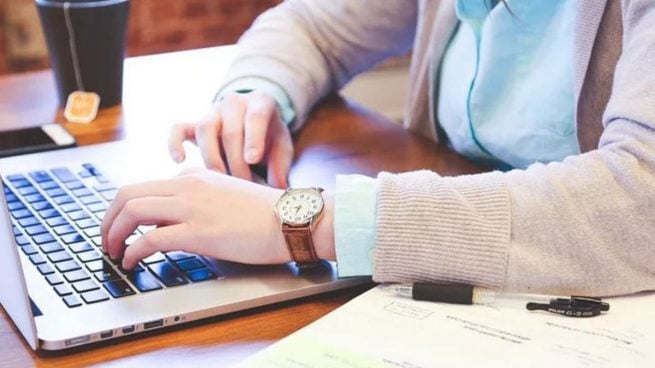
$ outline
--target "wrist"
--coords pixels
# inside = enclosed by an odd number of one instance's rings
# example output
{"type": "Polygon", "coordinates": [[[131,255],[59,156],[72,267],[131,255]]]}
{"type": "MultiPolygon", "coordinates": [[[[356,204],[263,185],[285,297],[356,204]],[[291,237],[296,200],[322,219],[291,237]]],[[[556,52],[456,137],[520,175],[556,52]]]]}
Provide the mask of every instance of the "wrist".
{"type": "Polygon", "coordinates": [[[321,217],[314,227],[312,234],[312,238],[316,254],[319,259],[330,260],[335,260],[334,237],[334,197],[332,192],[323,191],[324,209],[321,217]]]}

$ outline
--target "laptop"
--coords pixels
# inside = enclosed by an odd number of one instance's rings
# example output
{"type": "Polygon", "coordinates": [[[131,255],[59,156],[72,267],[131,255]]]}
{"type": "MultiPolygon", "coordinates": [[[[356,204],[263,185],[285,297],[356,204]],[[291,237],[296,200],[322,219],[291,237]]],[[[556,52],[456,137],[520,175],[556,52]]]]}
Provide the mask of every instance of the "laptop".
{"type": "MultiPolygon", "coordinates": [[[[104,212],[120,185],[149,179],[168,178],[181,169],[171,162],[164,145],[147,147],[137,142],[126,140],[110,143],[0,159],[0,175],[4,184],[0,196],[0,302],[33,350],[61,350],[181,324],[205,318],[368,283],[370,278],[338,278],[334,262],[325,262],[317,269],[302,273],[292,264],[269,266],[253,266],[222,261],[180,251],[156,254],[143,260],[136,269],[128,272],[101,252],[99,226],[104,212]]],[[[132,241],[149,228],[138,228],[131,237],[132,241]]],[[[191,164],[202,162],[196,155],[191,164]]]]}

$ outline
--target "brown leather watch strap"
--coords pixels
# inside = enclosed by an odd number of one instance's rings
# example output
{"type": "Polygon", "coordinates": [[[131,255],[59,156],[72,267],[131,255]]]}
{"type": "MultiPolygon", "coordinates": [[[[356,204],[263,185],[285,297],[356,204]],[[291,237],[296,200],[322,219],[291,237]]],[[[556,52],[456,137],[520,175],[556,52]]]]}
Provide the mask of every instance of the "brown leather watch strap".
{"type": "Polygon", "coordinates": [[[304,268],[313,267],[317,265],[320,261],[316,255],[313,243],[311,230],[309,225],[293,227],[287,224],[282,224],[282,230],[286,240],[289,251],[298,268],[304,268]]]}

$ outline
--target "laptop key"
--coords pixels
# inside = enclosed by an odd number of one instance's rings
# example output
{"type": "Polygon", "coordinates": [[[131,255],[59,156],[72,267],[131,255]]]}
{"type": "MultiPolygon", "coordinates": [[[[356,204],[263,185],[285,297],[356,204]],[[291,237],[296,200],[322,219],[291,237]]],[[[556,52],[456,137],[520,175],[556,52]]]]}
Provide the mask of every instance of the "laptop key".
{"type": "Polygon", "coordinates": [[[162,289],[162,286],[158,283],[156,279],[147,272],[139,272],[128,275],[128,280],[141,292],[147,292],[162,289]]]}
{"type": "Polygon", "coordinates": [[[80,178],[85,178],[85,179],[90,177],[93,175],[87,170],[80,170],[82,171],[78,172],[78,176],[82,177],[80,178]]]}
{"type": "Polygon", "coordinates": [[[100,271],[108,269],[111,269],[111,267],[106,261],[102,260],[97,260],[99,261],[92,261],[85,264],[85,265],[89,271],[94,272],[100,271]]]}
{"type": "Polygon", "coordinates": [[[121,264],[118,264],[117,267],[118,271],[122,274],[124,275],[128,275],[132,273],[136,273],[145,271],[145,269],[140,265],[135,266],[132,270],[127,270],[123,268],[121,264]]]}
{"type": "MultiPolygon", "coordinates": [[[[77,211],[81,211],[83,209],[76,203],[67,203],[65,204],[61,204],[61,209],[66,213],[72,213],[77,211]]],[[[63,197],[57,197],[60,198],[65,198],[63,197]]]]}
{"type": "Polygon", "coordinates": [[[65,218],[61,217],[53,217],[55,218],[50,218],[46,220],[46,223],[51,227],[55,227],[63,225],[67,225],[69,224],[67,220],[65,218]]]}
{"type": "Polygon", "coordinates": [[[54,242],[56,240],[48,233],[44,234],[42,234],[32,237],[32,239],[35,243],[40,245],[46,243],[54,242]]]}
{"type": "Polygon", "coordinates": [[[96,289],[98,290],[91,291],[81,294],[80,294],[82,299],[88,304],[96,303],[102,301],[109,300],[109,297],[106,292],[102,289],[96,289]]]}
{"type": "Polygon", "coordinates": [[[22,246],[30,244],[29,240],[24,236],[22,235],[19,235],[15,236],[15,238],[16,243],[20,246],[22,246]]]}
{"type": "Polygon", "coordinates": [[[80,243],[76,243],[68,245],[68,247],[72,252],[77,253],[87,252],[93,249],[93,247],[86,242],[78,242],[80,243]]]}
{"type": "Polygon", "coordinates": [[[50,242],[48,243],[40,244],[39,247],[42,251],[42,252],[46,254],[64,250],[64,249],[59,243],[55,242],[50,242]]]}
{"type": "Polygon", "coordinates": [[[200,269],[192,271],[187,272],[186,274],[188,278],[195,282],[205,281],[211,279],[215,279],[216,275],[208,269],[206,268],[202,268],[204,269],[200,269]]]}
{"type": "Polygon", "coordinates": [[[38,271],[43,275],[47,275],[52,274],[55,272],[50,265],[46,263],[47,264],[42,264],[38,266],[37,267],[38,271]]]}
{"type": "Polygon", "coordinates": [[[102,238],[101,236],[97,236],[92,238],[91,239],[91,240],[94,245],[98,247],[101,247],[102,245],[102,238]]]}
{"type": "Polygon", "coordinates": [[[61,188],[56,182],[52,181],[44,181],[46,182],[39,183],[39,185],[42,189],[48,191],[46,190],[61,188]]]}
{"type": "Polygon", "coordinates": [[[169,287],[181,285],[188,283],[181,273],[174,268],[170,263],[166,262],[159,262],[161,263],[150,264],[148,267],[159,279],[165,286],[169,287]]]}
{"type": "Polygon", "coordinates": [[[94,277],[100,282],[105,282],[109,281],[120,280],[121,278],[112,268],[108,267],[100,271],[98,271],[94,273],[94,277]]]}
{"type": "MultiPolygon", "coordinates": [[[[56,263],[69,261],[73,258],[64,250],[56,252],[52,253],[51,253],[47,255],[48,259],[53,263],[56,263]]],[[[69,270],[64,271],[60,269],[60,271],[65,272],[69,270]]]]}
{"type": "Polygon", "coordinates": [[[75,270],[77,271],[73,271],[65,273],[63,275],[66,280],[71,283],[82,280],[90,278],[89,274],[86,271],[82,270],[75,270]]]}
{"type": "Polygon", "coordinates": [[[16,201],[14,202],[9,202],[7,203],[7,207],[9,211],[14,211],[26,209],[22,202],[16,201]]]}
{"type": "Polygon", "coordinates": [[[58,285],[53,288],[58,295],[63,297],[64,296],[72,294],[73,292],[72,288],[68,285],[66,284],[62,284],[64,285],[58,285]]]}
{"type": "Polygon", "coordinates": [[[40,216],[45,219],[48,219],[61,216],[60,212],[55,209],[45,209],[47,210],[38,211],[39,216],[40,216]]]}
{"type": "Polygon", "coordinates": [[[76,181],[73,181],[65,183],[66,188],[70,190],[76,190],[74,189],[84,188],[84,184],[80,181],[78,180],[74,180],[76,181]]]}
{"type": "Polygon", "coordinates": [[[53,198],[66,195],[66,192],[61,188],[57,186],[57,187],[45,190],[46,194],[50,197],[53,198]]]}
{"type": "Polygon", "coordinates": [[[80,261],[84,263],[97,260],[102,259],[102,255],[101,255],[95,251],[91,250],[86,252],[80,253],[77,255],[80,261]]]}
{"type": "Polygon", "coordinates": [[[31,245],[26,245],[21,248],[26,255],[29,256],[37,254],[39,252],[31,245]]]}
{"type": "Polygon", "coordinates": [[[31,217],[32,215],[30,211],[26,209],[18,209],[20,210],[16,210],[10,211],[11,215],[16,219],[20,219],[28,217],[31,217]]]}
{"type": "Polygon", "coordinates": [[[35,182],[40,183],[47,181],[52,181],[52,177],[45,171],[43,170],[39,170],[37,171],[33,171],[28,174],[30,175],[35,182]]]}
{"type": "Polygon", "coordinates": [[[147,257],[142,260],[143,263],[147,264],[151,264],[161,262],[165,260],[164,254],[160,252],[157,252],[147,257]]]}
{"type": "Polygon", "coordinates": [[[38,193],[38,190],[34,187],[30,185],[31,186],[25,186],[23,187],[18,189],[17,191],[20,195],[25,196],[34,194],[38,193]]]}
{"type": "Polygon", "coordinates": [[[98,183],[93,186],[93,190],[94,189],[99,192],[116,189],[116,188],[113,184],[109,183],[98,183]]]}
{"type": "Polygon", "coordinates": [[[96,203],[88,204],[87,208],[92,212],[94,213],[102,211],[104,211],[107,209],[107,205],[106,204],[102,202],[100,202],[96,203]]]}
{"type": "Polygon", "coordinates": [[[41,202],[32,203],[31,206],[34,210],[39,211],[47,209],[51,209],[53,208],[51,204],[49,202],[45,201],[41,201],[41,202]]]}
{"type": "Polygon", "coordinates": [[[36,225],[40,223],[39,220],[34,217],[29,217],[25,218],[18,220],[17,221],[20,226],[25,227],[36,225]]]}
{"type": "Polygon", "coordinates": [[[189,271],[200,268],[204,268],[206,266],[199,259],[195,258],[191,259],[189,259],[178,262],[175,264],[183,271],[189,271]]]}
{"type": "Polygon", "coordinates": [[[61,238],[64,243],[69,244],[81,242],[85,241],[85,239],[79,234],[75,233],[76,234],[71,234],[63,236],[61,238]]]}
{"type": "Polygon", "coordinates": [[[96,227],[89,228],[84,230],[85,235],[86,235],[89,237],[93,237],[100,236],[101,234],[101,230],[100,226],[94,226],[96,227]]]}
{"type": "Polygon", "coordinates": [[[72,190],[73,195],[77,197],[81,197],[88,196],[93,194],[89,189],[85,187],[83,187],[76,189],[72,190]]]}
{"type": "Polygon", "coordinates": [[[59,167],[61,168],[55,168],[51,170],[51,171],[60,181],[65,183],[77,180],[74,174],[68,169],[64,167],[59,167]]]}
{"type": "Polygon", "coordinates": [[[53,274],[46,276],[46,279],[49,284],[53,286],[58,285],[64,283],[64,281],[62,277],[58,274],[53,274]]]}
{"type": "Polygon", "coordinates": [[[15,180],[13,180],[9,179],[14,187],[17,188],[21,188],[31,186],[31,184],[27,179],[23,177],[23,179],[15,180]]]}
{"type": "Polygon", "coordinates": [[[89,292],[87,291],[95,290],[100,288],[97,284],[90,279],[86,280],[85,280],[77,282],[71,285],[76,292],[80,293],[89,292]]]}
{"type": "Polygon", "coordinates": [[[25,228],[25,231],[28,235],[33,236],[41,234],[47,233],[47,229],[43,226],[39,224],[40,225],[35,225],[25,228]]]}
{"type": "Polygon", "coordinates": [[[99,192],[102,197],[107,201],[110,202],[114,200],[116,196],[117,192],[117,190],[115,189],[110,189],[112,190],[108,190],[100,192],[99,192]]]}
{"type": "Polygon", "coordinates": [[[69,295],[67,296],[62,298],[66,305],[70,308],[78,307],[82,305],[82,304],[79,299],[76,295],[69,295]]]}
{"type": "Polygon", "coordinates": [[[77,231],[75,228],[68,224],[52,228],[56,234],[62,236],[60,235],[65,235],[69,234],[74,233],[77,231]]]}
{"type": "Polygon", "coordinates": [[[79,198],[80,202],[86,206],[97,203],[102,203],[99,197],[93,194],[79,198]]]}
{"type": "Polygon", "coordinates": [[[6,176],[6,179],[12,182],[23,180],[27,180],[25,176],[22,174],[13,174],[6,176]]]}
{"type": "Polygon", "coordinates": [[[34,194],[28,195],[24,197],[27,202],[30,203],[38,202],[47,200],[41,194],[38,193],[34,194]]]}
{"type": "Polygon", "coordinates": [[[195,254],[193,254],[181,251],[172,251],[174,252],[170,252],[166,253],[166,256],[172,260],[177,262],[182,260],[196,258],[195,254]]]}
{"type": "Polygon", "coordinates": [[[42,255],[33,253],[34,254],[29,255],[29,258],[30,260],[33,264],[38,266],[39,265],[46,263],[46,261],[43,257],[42,255]]]}
{"type": "Polygon", "coordinates": [[[97,225],[96,221],[90,218],[86,219],[84,219],[82,220],[76,221],[77,226],[78,226],[82,229],[84,229],[92,227],[97,226],[97,225]]]}
{"type": "Polygon", "coordinates": [[[68,215],[73,221],[77,221],[83,219],[91,217],[84,211],[78,211],[74,212],[68,213],[68,215]]]}
{"type": "Polygon", "coordinates": [[[79,264],[74,260],[70,259],[72,260],[70,260],[55,264],[55,266],[60,272],[64,273],[72,271],[78,270],[81,268],[79,264]]]}
{"type": "Polygon", "coordinates": [[[12,203],[18,201],[18,199],[15,194],[14,194],[10,192],[9,193],[5,193],[5,198],[7,203],[12,203]]]}
{"type": "Polygon", "coordinates": [[[117,280],[115,281],[109,281],[104,283],[103,285],[107,290],[114,298],[118,298],[137,294],[128,284],[128,283],[123,280],[117,280]]]}

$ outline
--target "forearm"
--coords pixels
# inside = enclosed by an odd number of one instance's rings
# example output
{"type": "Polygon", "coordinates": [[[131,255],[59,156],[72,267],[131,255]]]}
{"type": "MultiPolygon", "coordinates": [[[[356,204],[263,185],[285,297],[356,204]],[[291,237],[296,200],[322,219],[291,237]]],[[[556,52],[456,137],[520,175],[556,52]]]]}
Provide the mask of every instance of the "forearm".
{"type": "Polygon", "coordinates": [[[405,53],[410,49],[414,36],[417,5],[415,1],[398,0],[381,2],[354,2],[346,0],[305,1],[295,0],[285,2],[260,16],[239,41],[239,53],[226,76],[226,84],[240,78],[253,76],[264,78],[278,85],[288,93],[296,110],[297,118],[291,128],[296,129],[304,120],[309,110],[317,100],[331,90],[340,88],[356,74],[389,56],[405,53]]]}

